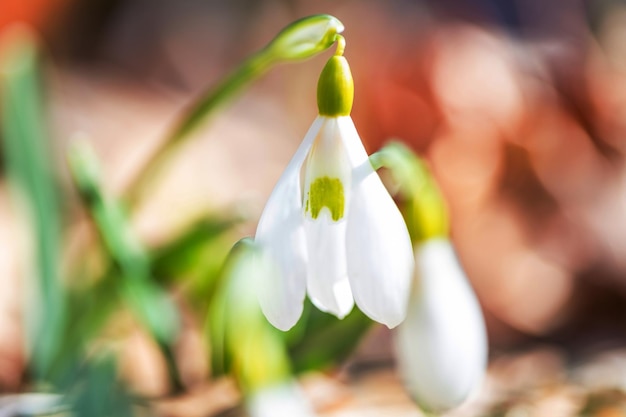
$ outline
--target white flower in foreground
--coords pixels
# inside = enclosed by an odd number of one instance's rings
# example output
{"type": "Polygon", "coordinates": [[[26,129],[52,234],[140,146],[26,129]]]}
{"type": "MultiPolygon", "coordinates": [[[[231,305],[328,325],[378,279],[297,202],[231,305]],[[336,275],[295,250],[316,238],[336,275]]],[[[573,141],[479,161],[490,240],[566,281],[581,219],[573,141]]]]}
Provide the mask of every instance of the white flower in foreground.
{"type": "Polygon", "coordinates": [[[280,385],[276,385],[259,389],[246,400],[246,407],[251,417],[314,417],[315,415],[311,406],[298,387],[294,382],[287,382],[280,385]]]}
{"type": "Polygon", "coordinates": [[[401,214],[373,168],[349,114],[352,106],[353,84],[348,64],[344,57],[336,55],[330,59],[322,72],[318,86],[318,104],[320,115],[314,122],[274,189],[261,216],[255,238],[268,262],[274,265],[274,274],[261,274],[258,291],[259,300],[265,316],[277,328],[288,331],[301,316],[306,292],[318,308],[342,318],[350,312],[354,303],[369,317],[390,327],[398,325],[405,317],[414,262],[409,235],[401,214]]]}
{"type": "Polygon", "coordinates": [[[443,239],[434,239],[426,242],[416,251],[416,269],[417,279],[412,292],[406,319],[397,329],[396,339],[399,367],[407,389],[418,404],[428,410],[440,412],[460,405],[479,385],[484,375],[487,357],[487,342],[484,322],[480,306],[468,281],[458,262],[450,242],[443,239]]]}

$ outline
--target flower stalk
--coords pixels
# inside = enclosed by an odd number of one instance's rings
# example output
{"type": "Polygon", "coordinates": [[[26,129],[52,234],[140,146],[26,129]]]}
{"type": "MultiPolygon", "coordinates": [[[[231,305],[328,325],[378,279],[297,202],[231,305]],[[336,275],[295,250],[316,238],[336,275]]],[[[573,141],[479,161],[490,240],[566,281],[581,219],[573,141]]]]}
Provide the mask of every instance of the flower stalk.
{"type": "Polygon", "coordinates": [[[449,233],[449,224],[446,205],[442,193],[428,169],[426,163],[416,156],[406,145],[395,141],[389,143],[379,151],[370,156],[370,161],[376,170],[385,168],[389,170],[394,180],[399,186],[399,192],[404,203],[401,207],[414,245],[436,238],[448,237],[449,233]]]}
{"type": "Polygon", "coordinates": [[[171,156],[209,116],[251,83],[262,76],[277,64],[300,61],[314,56],[324,51],[333,45],[344,28],[343,24],[333,16],[321,14],[303,18],[292,23],[285,28],[265,47],[247,59],[213,88],[200,96],[190,107],[183,117],[173,128],[148,159],[143,169],[126,190],[126,201],[129,207],[133,208],[140,204],[146,190],[164,167],[171,156]]]}

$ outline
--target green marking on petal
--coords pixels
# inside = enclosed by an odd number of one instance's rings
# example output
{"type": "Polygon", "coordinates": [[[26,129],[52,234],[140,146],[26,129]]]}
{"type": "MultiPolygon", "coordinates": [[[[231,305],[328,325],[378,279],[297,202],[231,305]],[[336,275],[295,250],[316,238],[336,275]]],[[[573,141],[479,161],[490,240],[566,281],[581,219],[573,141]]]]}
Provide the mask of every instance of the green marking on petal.
{"type": "Polygon", "coordinates": [[[330,210],[332,220],[337,221],[343,218],[344,214],[345,202],[344,190],[342,182],[337,178],[332,178],[325,176],[317,179],[311,183],[305,207],[305,211],[310,211],[313,219],[317,219],[322,208],[326,207],[330,210]]]}

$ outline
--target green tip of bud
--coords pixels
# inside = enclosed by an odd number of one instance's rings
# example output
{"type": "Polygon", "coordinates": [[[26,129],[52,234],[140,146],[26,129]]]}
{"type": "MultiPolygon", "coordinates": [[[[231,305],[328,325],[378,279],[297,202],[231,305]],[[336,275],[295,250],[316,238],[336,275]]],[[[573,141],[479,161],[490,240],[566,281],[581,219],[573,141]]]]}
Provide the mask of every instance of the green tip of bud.
{"type": "Polygon", "coordinates": [[[345,57],[336,55],[331,57],[323,69],[318,82],[317,95],[319,114],[323,116],[329,116],[333,117],[349,115],[352,109],[354,93],[354,85],[352,76],[349,65],[345,57]]]}
{"type": "Polygon", "coordinates": [[[336,36],[344,30],[343,24],[336,18],[332,16],[323,14],[306,17],[298,20],[285,27],[270,43],[267,48],[274,58],[278,60],[295,60],[308,58],[326,50],[335,42],[336,36]]]}

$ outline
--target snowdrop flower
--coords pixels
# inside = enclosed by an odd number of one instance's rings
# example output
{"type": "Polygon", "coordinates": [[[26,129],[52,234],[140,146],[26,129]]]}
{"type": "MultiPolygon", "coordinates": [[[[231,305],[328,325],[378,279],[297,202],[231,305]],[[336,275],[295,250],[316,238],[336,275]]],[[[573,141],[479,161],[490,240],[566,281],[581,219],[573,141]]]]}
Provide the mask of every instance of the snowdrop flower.
{"type": "Polygon", "coordinates": [[[396,345],[400,370],[408,391],[418,404],[428,410],[440,412],[453,408],[462,403],[480,383],[485,371],[487,356],[487,342],[484,322],[480,307],[471,287],[457,260],[451,242],[442,238],[428,240],[416,250],[416,281],[412,292],[406,319],[397,329],[396,345]]]}
{"type": "Polygon", "coordinates": [[[261,274],[258,296],[264,314],[275,327],[285,331],[295,325],[301,315],[305,293],[319,309],[342,318],[349,313],[355,303],[369,317],[390,327],[398,325],[405,317],[414,262],[409,235],[401,214],[373,168],[350,116],[353,99],[353,81],[347,61],[342,55],[345,42],[337,35],[338,49],[322,71],[318,85],[318,102],[319,114],[273,190],[259,222],[255,239],[260,246],[266,262],[273,264],[273,274],[261,274]]]}

